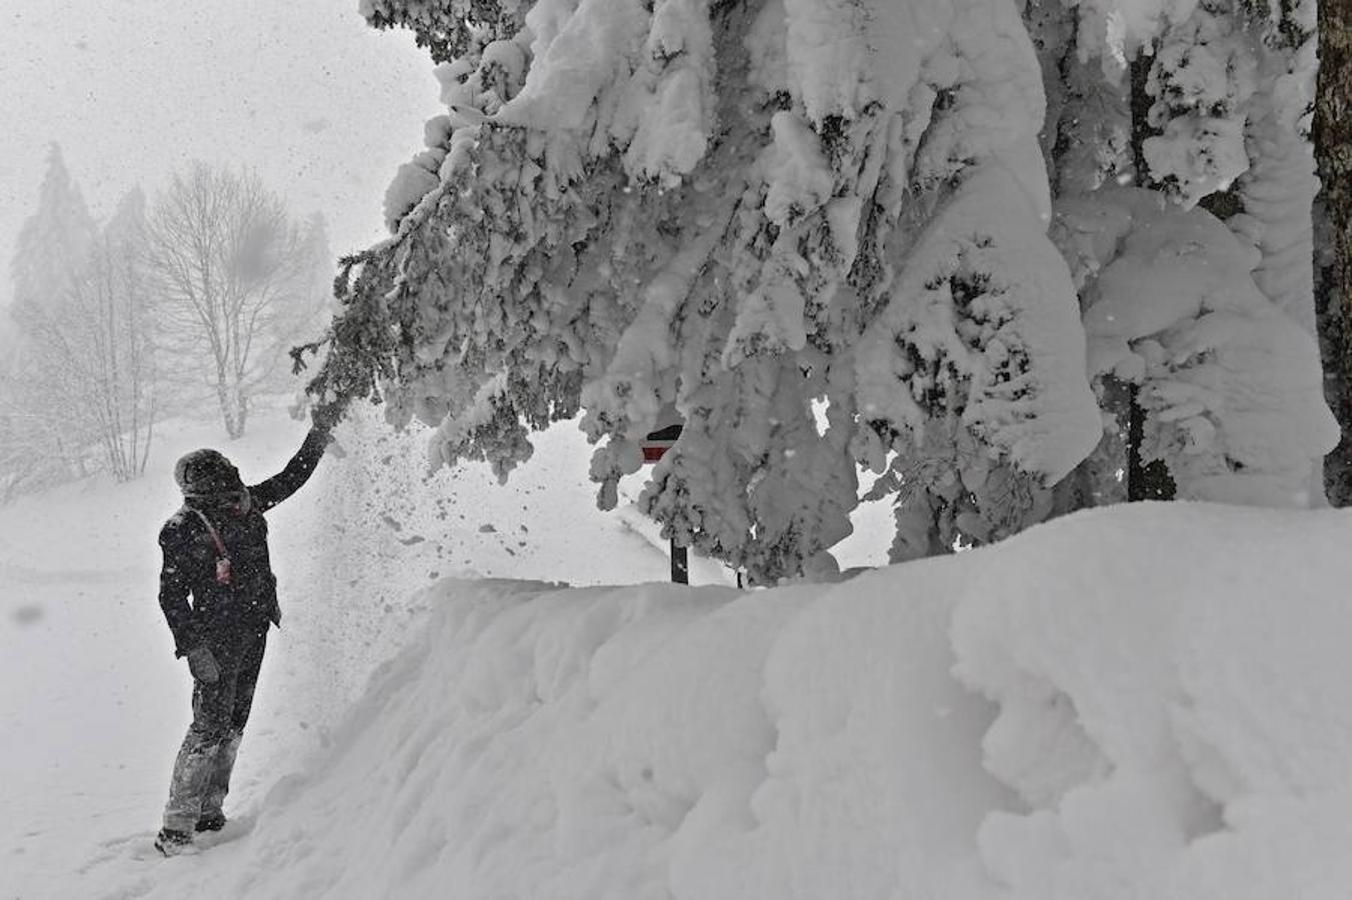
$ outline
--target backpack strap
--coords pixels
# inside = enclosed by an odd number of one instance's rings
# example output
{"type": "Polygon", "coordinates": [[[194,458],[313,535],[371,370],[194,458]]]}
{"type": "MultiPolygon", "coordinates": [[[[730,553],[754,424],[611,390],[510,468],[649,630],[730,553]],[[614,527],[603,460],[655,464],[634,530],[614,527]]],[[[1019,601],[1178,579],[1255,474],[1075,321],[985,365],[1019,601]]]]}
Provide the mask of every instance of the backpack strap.
{"type": "Polygon", "coordinates": [[[227,585],[232,583],[231,562],[227,549],[218,531],[202,511],[195,508],[189,507],[195,513],[205,526],[211,538],[217,552],[216,579],[217,583],[227,585]]]}
{"type": "Polygon", "coordinates": [[[202,521],[210,536],[219,556],[224,558],[228,558],[228,553],[220,534],[204,513],[197,509],[189,507],[198,517],[202,521]]]}

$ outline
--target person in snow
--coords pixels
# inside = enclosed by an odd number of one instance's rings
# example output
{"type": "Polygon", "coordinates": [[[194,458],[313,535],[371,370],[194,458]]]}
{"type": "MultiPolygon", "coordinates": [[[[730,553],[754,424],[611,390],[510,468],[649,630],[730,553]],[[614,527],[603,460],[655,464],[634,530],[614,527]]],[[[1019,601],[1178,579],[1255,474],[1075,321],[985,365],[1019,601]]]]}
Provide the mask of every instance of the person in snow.
{"type": "Polygon", "coordinates": [[[314,424],[297,453],[280,473],[256,485],[246,487],[233,463],[211,448],[192,451],[178,461],[173,474],[184,495],[184,505],[163,525],[159,537],[163,558],[158,599],[175,642],[176,656],[186,657],[193,680],[192,722],[176,759],[164,819],[154,845],[168,857],[191,846],[195,832],[220,830],[226,822],[223,805],[244,728],[248,718],[270,626],[280,625],[281,617],[267,543],[267,525],[264,514],[296,492],[310,478],[323,454],[339,414],[333,407],[314,410],[314,424]]]}

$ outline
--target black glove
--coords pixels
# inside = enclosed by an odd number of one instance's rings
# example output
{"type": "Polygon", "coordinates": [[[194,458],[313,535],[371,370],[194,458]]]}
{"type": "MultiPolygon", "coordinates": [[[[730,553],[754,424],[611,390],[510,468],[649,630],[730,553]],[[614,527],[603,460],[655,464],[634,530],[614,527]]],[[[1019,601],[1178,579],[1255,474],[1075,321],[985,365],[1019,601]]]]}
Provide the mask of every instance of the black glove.
{"type": "Polygon", "coordinates": [[[330,432],[339,422],[343,415],[343,410],[339,403],[335,402],[313,407],[311,414],[312,423],[314,428],[326,433],[330,432]]]}
{"type": "Polygon", "coordinates": [[[220,669],[210,649],[204,645],[200,645],[187,653],[186,655],[190,671],[194,679],[207,683],[214,683],[220,679],[220,669]]]}

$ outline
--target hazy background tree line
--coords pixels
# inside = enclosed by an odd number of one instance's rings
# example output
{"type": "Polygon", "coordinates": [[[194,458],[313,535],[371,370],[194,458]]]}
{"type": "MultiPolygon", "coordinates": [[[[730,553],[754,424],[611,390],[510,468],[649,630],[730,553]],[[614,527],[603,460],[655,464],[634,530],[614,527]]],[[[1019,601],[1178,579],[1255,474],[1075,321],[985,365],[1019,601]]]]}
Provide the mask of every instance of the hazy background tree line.
{"type": "Polygon", "coordinates": [[[143,473],[157,421],[208,404],[218,412],[226,435],[235,439],[245,433],[254,397],[287,388],[286,348],[318,327],[332,286],[330,255],[322,216],[298,222],[281,197],[254,173],[193,163],[173,175],[166,187],[149,200],[138,187],[127,193],[111,216],[101,223],[91,214],[56,145],[52,146],[36,209],[21,231],[12,263],[14,301],[3,333],[3,363],[0,367],[0,500],[101,470],[125,481],[143,473]]]}

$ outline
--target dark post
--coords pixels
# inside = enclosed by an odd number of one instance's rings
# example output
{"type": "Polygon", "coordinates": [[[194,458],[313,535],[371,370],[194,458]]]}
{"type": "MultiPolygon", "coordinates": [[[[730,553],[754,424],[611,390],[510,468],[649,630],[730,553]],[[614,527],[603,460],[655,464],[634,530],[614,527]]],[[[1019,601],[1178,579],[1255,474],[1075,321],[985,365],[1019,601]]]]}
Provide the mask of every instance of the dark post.
{"type": "MultiPolygon", "coordinates": [[[[1128,457],[1125,475],[1128,501],[1172,500],[1176,492],[1176,486],[1163,460],[1145,462],[1141,453],[1144,436],[1145,411],[1139,403],[1139,385],[1132,384],[1128,390],[1129,400],[1127,438],[1128,457]]],[[[1160,132],[1149,123],[1149,113],[1154,100],[1147,90],[1150,72],[1155,60],[1155,55],[1139,51],[1130,64],[1131,148],[1135,171],[1135,186],[1157,190],[1161,187],[1150,174],[1144,151],[1144,142],[1160,132]]]]}
{"type": "Polygon", "coordinates": [[[1174,500],[1177,488],[1166,463],[1162,460],[1144,461],[1141,452],[1144,436],[1145,412],[1138,400],[1139,385],[1131,385],[1129,389],[1130,403],[1128,433],[1128,462],[1126,474],[1128,501],[1157,500],[1161,501],[1174,500]]]}
{"type": "Polygon", "coordinates": [[[689,584],[687,547],[677,545],[673,537],[670,544],[671,558],[671,579],[673,583],[682,584],[689,584]]]}

